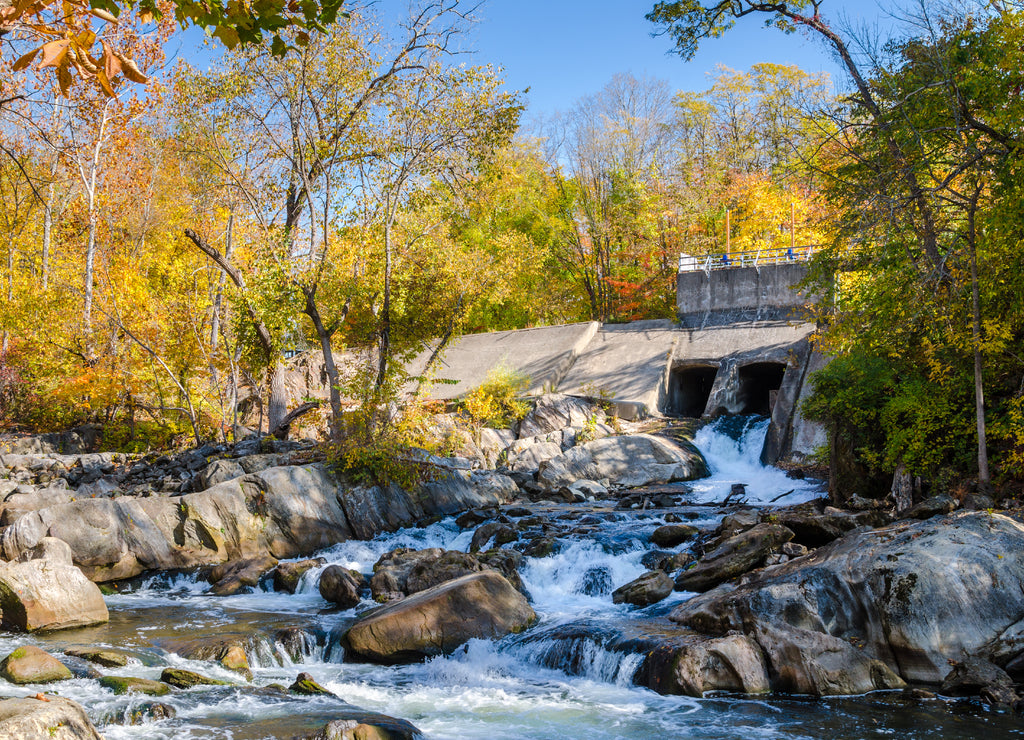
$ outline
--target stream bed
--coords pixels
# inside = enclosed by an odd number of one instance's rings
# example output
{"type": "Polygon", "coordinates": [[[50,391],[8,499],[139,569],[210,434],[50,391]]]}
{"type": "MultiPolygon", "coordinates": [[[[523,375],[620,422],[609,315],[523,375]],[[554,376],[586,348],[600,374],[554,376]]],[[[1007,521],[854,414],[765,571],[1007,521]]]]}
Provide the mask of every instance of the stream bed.
{"type": "MultiPolygon", "coordinates": [[[[331,607],[316,591],[320,567],[305,573],[296,594],[274,593],[268,585],[253,593],[217,598],[195,574],[164,574],[137,581],[130,592],[107,597],[111,622],[98,627],[31,636],[0,634],[0,657],[28,642],[56,654],[71,646],[110,646],[133,656],[126,667],[108,669],[81,663],[79,670],[156,679],[169,664],[231,682],[230,686],[202,686],[161,697],[116,696],[85,675],[49,687],[0,685],[0,693],[14,697],[51,689],[82,704],[107,740],[252,740],[305,737],[354,707],[408,720],[432,740],[675,738],[933,738],[1024,737],[1024,723],[1012,713],[993,711],[973,701],[907,700],[900,691],[841,698],[716,695],[701,699],[661,695],[632,683],[645,655],[599,637],[619,633],[640,618],[654,625],[691,594],[675,593],[663,602],[642,610],[612,603],[610,591],[644,573],[650,535],[670,511],[699,528],[713,528],[726,510],[717,505],[736,483],[746,483],[749,501],[764,503],[784,493],[783,504],[820,496],[820,487],[814,481],[794,481],[755,462],[766,423],[751,423],[738,430],[704,428],[695,439],[712,468],[712,477],[677,489],[684,494],[681,505],[671,509],[616,509],[613,502],[531,506],[535,513],[566,524],[571,531],[553,556],[524,559],[520,574],[540,621],[528,631],[496,642],[472,641],[451,655],[404,667],[345,663],[338,638],[357,613],[374,605],[369,600],[346,612],[331,607]],[[251,683],[211,662],[190,661],[176,655],[176,649],[205,636],[242,638],[254,676],[251,683]],[[303,670],[339,698],[290,695],[267,686],[291,684],[303,670]],[[176,716],[128,726],[124,721],[141,716],[154,701],[173,706],[176,716]]],[[[350,541],[317,554],[328,562],[368,573],[381,555],[397,547],[468,550],[472,534],[449,519],[423,528],[404,530],[366,542],[350,541]]]]}

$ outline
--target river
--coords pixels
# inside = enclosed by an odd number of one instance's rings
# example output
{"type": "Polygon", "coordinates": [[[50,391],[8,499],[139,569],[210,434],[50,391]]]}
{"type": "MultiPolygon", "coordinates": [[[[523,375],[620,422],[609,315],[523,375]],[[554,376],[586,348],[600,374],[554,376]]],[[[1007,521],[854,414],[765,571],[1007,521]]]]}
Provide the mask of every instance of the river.
{"type": "MultiPolygon", "coordinates": [[[[645,655],[622,647],[612,638],[640,618],[654,624],[690,594],[676,593],[663,602],[642,610],[612,603],[610,591],[642,574],[651,532],[665,521],[666,509],[622,510],[599,502],[532,507],[573,530],[553,556],[525,559],[520,574],[540,620],[530,631],[495,642],[473,641],[453,655],[413,665],[388,667],[344,662],[337,638],[358,611],[374,605],[368,600],[348,612],[331,608],[317,593],[318,568],[306,573],[296,595],[276,593],[267,586],[252,594],[216,598],[193,574],[161,575],[138,581],[129,592],[106,597],[112,619],[106,626],[34,636],[0,635],[0,656],[29,642],[56,654],[70,645],[109,646],[131,654],[129,666],[99,672],[157,679],[168,664],[232,682],[232,686],[200,687],[162,697],[117,696],[100,687],[95,677],[80,677],[49,687],[3,685],[4,695],[31,695],[48,688],[82,703],[107,740],[250,740],[297,737],[314,732],[351,705],[411,721],[431,740],[674,738],[851,738],[963,738],[1024,736],[1020,721],[1011,714],[989,710],[972,701],[908,701],[898,691],[846,698],[719,695],[701,699],[660,695],[631,683],[645,655]],[[183,660],[173,650],[204,635],[243,638],[254,675],[250,683],[213,663],[183,660]],[[265,687],[291,684],[301,670],[341,698],[295,696],[265,687]],[[177,716],[132,726],[119,724],[155,700],[174,707],[177,716]]],[[[748,501],[764,503],[783,494],[782,504],[820,496],[820,486],[815,481],[795,481],[756,462],[767,423],[761,421],[731,421],[701,429],[695,441],[709,461],[712,477],[678,489],[684,502],[672,511],[699,527],[712,528],[725,511],[718,506],[735,483],[746,483],[748,501]]],[[[460,531],[451,518],[424,528],[403,530],[368,542],[349,541],[318,554],[329,562],[369,573],[379,556],[396,547],[468,549],[472,530],[460,531]]]]}

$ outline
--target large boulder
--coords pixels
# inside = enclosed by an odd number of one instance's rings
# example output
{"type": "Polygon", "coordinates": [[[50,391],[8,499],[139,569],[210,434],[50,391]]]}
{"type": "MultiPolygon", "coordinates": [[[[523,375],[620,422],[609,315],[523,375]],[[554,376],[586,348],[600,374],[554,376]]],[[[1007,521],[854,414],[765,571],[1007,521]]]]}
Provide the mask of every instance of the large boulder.
{"type": "Polygon", "coordinates": [[[355,573],[338,565],[329,565],[321,572],[318,588],[321,597],[328,601],[337,605],[343,609],[350,609],[358,605],[361,599],[360,592],[365,585],[365,581],[361,574],[355,573]]]}
{"type": "Polygon", "coordinates": [[[332,720],[317,733],[307,738],[307,740],[421,740],[424,735],[414,726],[405,720],[360,710],[351,710],[346,713],[348,717],[332,720]]]}
{"type": "Polygon", "coordinates": [[[70,669],[50,654],[33,645],[26,645],[18,648],[4,658],[0,665],[0,676],[11,683],[22,684],[49,683],[73,678],[70,669]]]}
{"type": "Polygon", "coordinates": [[[817,694],[848,694],[901,685],[902,681],[939,685],[949,672],[949,661],[979,656],[1011,671],[1024,659],[1024,525],[1005,516],[983,512],[962,512],[921,522],[902,522],[875,530],[860,530],[799,559],[748,575],[740,586],[724,585],[679,605],[670,619],[707,635],[725,635],[739,630],[755,640],[765,653],[776,690],[817,694]]]}
{"type": "Polygon", "coordinates": [[[410,662],[437,655],[450,653],[468,640],[475,638],[497,638],[526,629],[537,617],[524,596],[497,572],[488,570],[451,580],[375,610],[358,619],[343,637],[348,654],[373,662],[390,663],[410,662]]]}
{"type": "Polygon", "coordinates": [[[600,407],[584,399],[560,394],[547,394],[538,398],[533,408],[520,422],[518,435],[520,439],[541,435],[568,427],[582,428],[590,424],[603,423],[606,419],[606,414],[600,407]]]}
{"type": "Polygon", "coordinates": [[[45,696],[37,695],[37,698],[15,698],[0,700],[0,736],[8,740],[103,740],[81,706],[74,701],[56,696],[45,696]]]}
{"type": "Polygon", "coordinates": [[[598,480],[607,479],[618,486],[631,487],[696,479],[708,475],[706,463],[695,449],[681,447],[664,438],[645,434],[601,438],[572,448],[562,454],[541,463],[537,476],[537,483],[546,490],[553,491],[582,479],[598,480]]]}
{"type": "Polygon", "coordinates": [[[99,588],[85,577],[81,570],[72,564],[71,551],[67,544],[53,538],[42,538],[35,547],[21,554],[25,561],[0,564],[0,619],[5,628],[29,632],[80,627],[104,623],[109,620],[109,614],[99,588]]]}
{"type": "Polygon", "coordinates": [[[681,572],[674,583],[677,590],[701,592],[706,591],[723,582],[743,574],[763,563],[767,555],[776,550],[794,537],[792,531],[780,525],[768,523],[762,523],[750,529],[725,540],[714,549],[706,554],[692,567],[681,572]]]}

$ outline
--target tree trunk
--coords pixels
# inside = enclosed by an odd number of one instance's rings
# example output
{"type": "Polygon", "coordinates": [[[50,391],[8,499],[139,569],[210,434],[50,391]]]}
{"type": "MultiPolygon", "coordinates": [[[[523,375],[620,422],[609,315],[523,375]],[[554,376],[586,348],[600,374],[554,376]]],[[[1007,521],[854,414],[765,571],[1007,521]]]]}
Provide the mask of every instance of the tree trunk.
{"type": "Polygon", "coordinates": [[[47,196],[44,206],[44,212],[42,246],[41,275],[42,287],[44,291],[48,288],[49,262],[52,236],[53,206],[55,198],[55,180],[57,165],[57,157],[55,153],[53,163],[51,167],[51,181],[47,189],[47,196]]]}
{"type": "Polygon", "coordinates": [[[279,357],[273,361],[270,373],[270,389],[267,414],[269,429],[274,429],[280,426],[287,415],[287,391],[285,381],[285,368],[283,360],[279,357]]]}
{"type": "Polygon", "coordinates": [[[989,487],[990,479],[987,451],[986,426],[983,380],[983,369],[980,302],[977,262],[976,227],[976,202],[970,209],[968,215],[968,237],[971,267],[972,295],[972,339],[974,358],[974,372],[976,407],[976,422],[978,442],[978,460],[979,486],[983,491],[989,487]]]}
{"type": "Polygon", "coordinates": [[[375,387],[378,391],[385,383],[390,350],[390,294],[392,271],[391,236],[391,224],[387,221],[384,228],[385,261],[383,302],[379,334],[379,347],[378,370],[375,387]]]}
{"type": "MultiPolygon", "coordinates": [[[[315,300],[316,286],[309,288],[302,286],[306,301],[304,311],[312,322],[319,338],[325,369],[328,379],[332,422],[329,436],[336,441],[339,437],[342,411],[338,372],[333,358],[332,339],[333,331],[327,329],[324,325],[315,300]]],[[[336,326],[343,322],[350,306],[350,301],[346,301],[341,318],[335,325],[336,326]]]]}
{"type": "Polygon", "coordinates": [[[94,199],[90,193],[89,204],[89,218],[84,283],[84,299],[83,318],[86,331],[91,331],[91,317],[93,300],[94,270],[97,218],[94,208],[94,199]]]}
{"type": "MultiPolygon", "coordinates": [[[[213,308],[213,313],[211,321],[211,348],[215,351],[218,347],[220,323],[220,319],[222,308],[224,287],[226,276],[225,272],[222,270],[219,275],[218,282],[213,308]]],[[[232,211],[228,217],[226,230],[224,259],[230,261],[232,246],[232,234],[234,215],[232,211]]]]}

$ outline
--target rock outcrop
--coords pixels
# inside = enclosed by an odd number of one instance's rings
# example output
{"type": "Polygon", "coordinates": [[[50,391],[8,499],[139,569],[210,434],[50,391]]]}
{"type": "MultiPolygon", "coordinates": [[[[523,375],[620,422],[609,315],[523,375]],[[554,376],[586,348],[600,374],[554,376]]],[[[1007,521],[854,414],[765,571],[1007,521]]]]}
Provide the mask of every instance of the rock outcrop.
{"type": "Polygon", "coordinates": [[[172,497],[88,499],[47,507],[24,515],[3,531],[0,541],[3,556],[12,560],[50,535],[70,544],[76,563],[90,580],[99,582],[128,578],[150,570],[178,569],[269,556],[280,559],[302,556],[352,538],[368,539],[380,533],[412,525],[425,518],[451,514],[468,508],[506,503],[519,491],[511,479],[494,473],[460,470],[444,470],[415,494],[394,486],[350,488],[342,484],[321,465],[276,467],[221,483],[201,492],[172,497]]]}
{"type": "Polygon", "coordinates": [[[984,658],[1019,676],[1024,658],[1024,525],[1005,516],[980,512],[963,512],[922,522],[902,522],[879,529],[858,531],[796,560],[747,575],[741,586],[722,585],[675,608],[670,619],[707,635],[723,636],[737,630],[755,641],[764,652],[774,690],[824,695],[858,693],[910,683],[940,684],[949,672],[949,663],[970,656],[984,658]]]}
{"type": "Polygon", "coordinates": [[[348,655],[365,660],[384,663],[410,662],[450,652],[474,637],[494,639],[526,629],[537,618],[525,597],[497,572],[489,570],[457,578],[382,607],[363,616],[347,631],[343,639],[348,655]]]}
{"type": "Polygon", "coordinates": [[[604,438],[578,445],[557,456],[540,463],[537,482],[544,490],[553,491],[582,479],[598,480],[607,479],[613,484],[622,487],[631,487],[696,479],[708,475],[706,463],[695,449],[679,446],[664,438],[651,435],[639,434],[604,438]]]}

